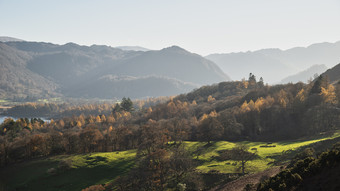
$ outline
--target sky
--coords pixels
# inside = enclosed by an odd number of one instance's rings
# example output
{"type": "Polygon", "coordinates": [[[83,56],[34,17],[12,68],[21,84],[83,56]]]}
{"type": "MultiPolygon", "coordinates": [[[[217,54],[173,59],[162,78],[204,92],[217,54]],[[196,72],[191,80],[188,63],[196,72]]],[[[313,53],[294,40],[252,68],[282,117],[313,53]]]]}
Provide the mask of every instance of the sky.
{"type": "Polygon", "coordinates": [[[224,53],[273,48],[287,49],[298,46],[307,46],[314,43],[327,42],[335,42],[340,40],[340,0],[56,0],[0,0],[0,36],[8,36],[30,41],[41,41],[62,44],[72,42],[83,45],[90,45],[94,44],[114,46],[140,46],[152,49],[160,49],[174,45],[179,46],[188,50],[205,56],[212,53],[224,53]]]}

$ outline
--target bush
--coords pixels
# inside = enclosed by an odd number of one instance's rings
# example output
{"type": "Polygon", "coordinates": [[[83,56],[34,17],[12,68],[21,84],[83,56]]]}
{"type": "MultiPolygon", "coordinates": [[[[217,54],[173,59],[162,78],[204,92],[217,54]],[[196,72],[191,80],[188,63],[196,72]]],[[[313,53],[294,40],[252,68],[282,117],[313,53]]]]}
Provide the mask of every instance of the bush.
{"type": "Polygon", "coordinates": [[[57,172],[58,171],[54,168],[51,168],[47,170],[47,173],[51,175],[55,175],[57,172]]]}
{"type": "Polygon", "coordinates": [[[58,170],[63,171],[71,169],[72,165],[72,160],[68,159],[69,160],[63,160],[59,162],[58,166],[58,170]]]}

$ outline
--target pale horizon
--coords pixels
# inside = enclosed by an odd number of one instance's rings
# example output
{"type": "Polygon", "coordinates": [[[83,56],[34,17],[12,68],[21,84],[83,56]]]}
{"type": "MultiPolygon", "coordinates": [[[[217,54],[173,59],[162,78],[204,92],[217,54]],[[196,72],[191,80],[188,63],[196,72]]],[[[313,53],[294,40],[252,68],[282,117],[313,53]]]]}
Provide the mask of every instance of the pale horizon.
{"type": "Polygon", "coordinates": [[[306,47],[312,44],[326,42],[336,42],[340,40],[340,2],[335,0],[315,1],[300,0],[302,1],[284,0],[274,1],[264,0],[252,1],[248,0],[240,1],[233,0],[229,1],[218,0],[214,1],[194,0],[183,1],[177,0],[171,1],[154,1],[150,0],[140,1],[127,0],[107,1],[52,1],[35,0],[27,2],[15,0],[0,0],[0,15],[1,29],[0,36],[8,36],[29,41],[48,42],[56,44],[65,44],[69,42],[89,46],[93,44],[113,46],[139,46],[154,50],[157,50],[174,45],[179,46],[187,50],[204,56],[215,53],[245,52],[270,48],[277,48],[284,50],[296,47],[306,47]]]}

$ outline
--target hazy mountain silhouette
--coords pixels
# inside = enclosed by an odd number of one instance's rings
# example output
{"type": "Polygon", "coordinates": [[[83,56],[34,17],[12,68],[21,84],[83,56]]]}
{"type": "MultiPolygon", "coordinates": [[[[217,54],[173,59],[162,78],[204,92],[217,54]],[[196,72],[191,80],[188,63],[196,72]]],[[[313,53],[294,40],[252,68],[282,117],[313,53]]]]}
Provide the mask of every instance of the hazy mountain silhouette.
{"type": "Polygon", "coordinates": [[[339,63],[340,57],[340,41],[333,43],[323,43],[313,44],[305,48],[299,47],[286,50],[274,49],[265,49],[251,52],[251,51],[246,52],[208,55],[207,58],[215,62],[226,73],[234,80],[239,80],[247,76],[251,72],[255,74],[259,77],[262,76],[266,82],[273,83],[279,82],[282,79],[292,74],[303,71],[314,65],[319,65],[324,64],[329,68],[333,67],[337,63],[339,63]]]}
{"type": "Polygon", "coordinates": [[[137,46],[117,46],[119,47],[114,47],[122,50],[131,51],[147,51],[151,50],[143,47],[137,46]]]}
{"type": "Polygon", "coordinates": [[[175,95],[190,91],[197,87],[197,86],[190,83],[186,83],[179,80],[164,77],[152,76],[137,77],[127,76],[119,76],[107,75],[94,80],[89,81],[86,83],[80,84],[71,88],[66,91],[66,96],[75,97],[79,97],[80,94],[83,97],[90,98],[97,97],[109,99],[113,96],[121,98],[121,97],[140,98],[153,97],[175,95]]]}
{"type": "Polygon", "coordinates": [[[146,76],[150,75],[165,76],[187,82],[195,83],[199,86],[229,80],[231,79],[214,63],[196,54],[191,53],[181,48],[176,46],[171,46],[173,47],[165,48],[159,51],[149,51],[135,56],[129,59],[124,60],[117,66],[111,67],[111,71],[108,66],[105,70],[105,73],[109,71],[115,74],[133,76],[146,76]]]}
{"type": "MultiPolygon", "coordinates": [[[[3,47],[9,47],[5,50],[1,50],[1,54],[8,55],[10,61],[14,63],[22,63],[21,68],[15,67],[8,69],[15,78],[21,78],[17,75],[24,75],[14,71],[24,71],[27,77],[29,72],[38,79],[31,79],[32,84],[40,84],[45,83],[54,88],[41,88],[52,94],[59,92],[67,96],[78,97],[87,97],[110,98],[127,96],[136,98],[140,97],[174,95],[181,93],[187,92],[202,85],[225,81],[230,79],[216,64],[196,54],[193,54],[179,47],[171,47],[158,51],[125,51],[120,49],[107,46],[91,45],[93,46],[82,46],[72,43],[62,45],[40,42],[12,42],[3,43],[3,47]],[[25,59],[20,60],[12,53],[17,53],[21,55],[26,55],[25,59]]],[[[21,89],[28,89],[27,84],[20,85],[21,89]]],[[[3,84],[8,84],[8,78],[2,80],[3,84]]],[[[6,89],[1,88],[1,92],[6,92],[6,89]]],[[[4,73],[4,68],[0,70],[4,73]]]]}
{"type": "Polygon", "coordinates": [[[315,74],[319,75],[321,74],[327,70],[327,67],[324,65],[314,65],[306,70],[293,75],[287,77],[281,80],[281,83],[288,83],[292,82],[293,83],[302,82],[306,83],[309,81],[307,80],[313,79],[315,74]]]}
{"type": "Polygon", "coordinates": [[[4,36],[0,36],[0,42],[4,42],[17,41],[25,41],[23,40],[11,37],[4,36]]]}

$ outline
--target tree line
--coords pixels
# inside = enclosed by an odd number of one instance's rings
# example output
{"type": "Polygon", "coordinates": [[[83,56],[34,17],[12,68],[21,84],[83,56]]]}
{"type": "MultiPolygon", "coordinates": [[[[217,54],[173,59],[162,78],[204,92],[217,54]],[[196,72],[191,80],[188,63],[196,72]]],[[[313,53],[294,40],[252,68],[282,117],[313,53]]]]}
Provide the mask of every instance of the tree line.
{"type": "Polygon", "coordinates": [[[4,123],[0,125],[0,161],[1,167],[14,162],[37,157],[68,153],[106,152],[140,148],[143,142],[151,143],[162,136],[166,141],[178,144],[186,140],[208,142],[221,140],[232,141],[248,140],[253,141],[274,141],[291,139],[337,129],[339,125],[339,102],[340,92],[339,84],[330,84],[325,77],[320,77],[313,82],[306,84],[301,83],[271,86],[264,85],[262,81],[257,82],[255,76],[250,75],[249,79],[238,82],[224,82],[210,86],[205,86],[190,93],[171,98],[169,101],[152,106],[134,110],[128,98],[122,103],[106,108],[111,112],[94,115],[75,114],[48,122],[37,120],[19,119],[15,121],[7,118],[4,123]],[[158,136],[146,136],[146,130],[158,136]]]}

